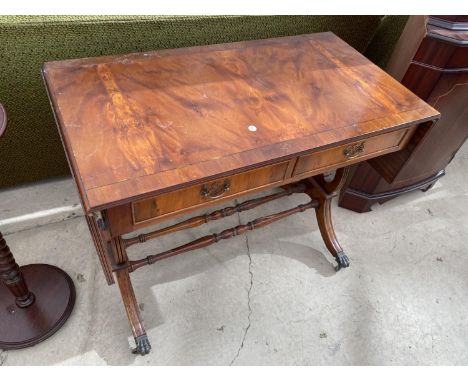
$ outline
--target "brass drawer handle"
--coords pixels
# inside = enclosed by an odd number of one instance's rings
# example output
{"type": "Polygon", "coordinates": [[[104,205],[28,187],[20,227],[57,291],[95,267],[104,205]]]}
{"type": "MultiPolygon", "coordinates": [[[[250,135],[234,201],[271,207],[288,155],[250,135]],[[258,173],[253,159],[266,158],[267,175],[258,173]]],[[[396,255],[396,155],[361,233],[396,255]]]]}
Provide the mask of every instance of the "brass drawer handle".
{"type": "Polygon", "coordinates": [[[362,142],[358,143],[355,143],[347,146],[343,151],[343,155],[344,155],[346,159],[352,159],[356,157],[364,151],[365,143],[366,142],[362,142]]]}
{"type": "Polygon", "coordinates": [[[230,190],[230,184],[229,180],[225,180],[223,183],[219,182],[215,182],[210,184],[211,185],[203,185],[200,192],[203,197],[209,199],[216,199],[222,196],[226,192],[230,190]]]}

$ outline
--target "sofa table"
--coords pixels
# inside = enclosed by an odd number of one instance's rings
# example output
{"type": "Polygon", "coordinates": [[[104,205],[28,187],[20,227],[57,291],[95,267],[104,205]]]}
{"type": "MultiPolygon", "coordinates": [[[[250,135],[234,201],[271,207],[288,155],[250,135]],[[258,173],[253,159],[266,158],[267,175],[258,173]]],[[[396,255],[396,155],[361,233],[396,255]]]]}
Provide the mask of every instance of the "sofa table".
{"type": "Polygon", "coordinates": [[[439,119],[439,113],[332,33],[315,34],[104,57],[49,62],[44,65],[43,75],[71,169],[78,188],[88,224],[107,282],[111,284],[117,280],[136,344],[135,353],[146,354],[151,348],[143,324],[129,274],[139,268],[174,255],[203,247],[266,225],[295,213],[314,208],[321,234],[339,269],[350,264],[336,237],[331,221],[331,200],[344,182],[349,165],[388,153],[404,150],[409,139],[421,127],[426,127],[439,119]],[[309,202],[138,260],[128,259],[126,248],[145,241],[250,209],[293,193],[304,193],[311,197],[309,202]],[[129,236],[132,232],[174,217],[230,201],[230,206],[140,235],[129,236]],[[273,193],[238,204],[232,199],[267,189],[275,189],[273,193]]]}

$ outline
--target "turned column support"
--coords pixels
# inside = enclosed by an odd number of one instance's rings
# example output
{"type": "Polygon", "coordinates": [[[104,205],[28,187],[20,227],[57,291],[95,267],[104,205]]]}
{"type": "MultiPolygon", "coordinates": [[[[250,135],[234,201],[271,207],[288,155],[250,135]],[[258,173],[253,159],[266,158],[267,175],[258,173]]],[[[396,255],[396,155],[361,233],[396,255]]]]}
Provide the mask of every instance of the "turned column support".
{"type": "Polygon", "coordinates": [[[5,240],[0,231],[0,278],[2,282],[10,291],[14,296],[16,305],[21,308],[25,308],[33,304],[35,298],[34,294],[30,292],[18,265],[15,260],[5,240]]]}
{"type": "Polygon", "coordinates": [[[5,287],[0,284],[0,349],[19,349],[34,345],[46,339],[55,333],[66,322],[72,311],[75,300],[75,289],[71,278],[62,270],[54,266],[46,264],[31,264],[19,267],[14,258],[0,231],[0,279],[5,287]]]}
{"type": "MultiPolygon", "coordinates": [[[[44,264],[29,264],[20,268],[16,262],[1,232],[0,233],[0,279],[5,288],[0,284],[0,349],[19,349],[34,345],[48,338],[61,328],[71,314],[75,301],[75,289],[72,281],[68,274],[55,266],[44,264]],[[16,298],[13,304],[12,297],[16,298]],[[29,286],[34,293],[30,291],[29,286]]],[[[0,103],[0,137],[4,134],[7,120],[5,110],[0,103]]]]}

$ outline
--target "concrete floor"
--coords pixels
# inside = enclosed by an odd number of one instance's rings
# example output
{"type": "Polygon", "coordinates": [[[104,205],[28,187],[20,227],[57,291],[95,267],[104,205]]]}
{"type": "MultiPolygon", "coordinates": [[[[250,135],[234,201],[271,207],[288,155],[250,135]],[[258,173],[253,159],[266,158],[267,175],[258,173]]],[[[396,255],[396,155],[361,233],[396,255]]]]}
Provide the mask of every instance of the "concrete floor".
{"type": "MultiPolygon", "coordinates": [[[[72,180],[67,179],[0,192],[0,228],[20,264],[44,262],[59,266],[73,277],[77,290],[77,301],[73,314],[63,328],[51,338],[32,348],[0,353],[2,365],[361,365],[468,365],[468,214],[468,144],[466,144],[447,169],[447,175],[428,193],[415,192],[375,208],[372,213],[358,214],[336,207],[333,212],[336,231],[352,262],[349,269],[334,273],[332,260],[321,239],[312,211],[298,214],[270,226],[207,248],[174,257],[133,273],[133,282],[153,349],[150,355],[143,357],[129,353],[133,342],[117,286],[107,286],[97,260],[84,218],[76,204],[78,200],[72,180]],[[66,206],[48,215],[43,213],[32,215],[33,219],[17,221],[14,216],[66,206]]],[[[290,207],[307,199],[301,195],[251,211],[130,249],[131,257],[147,255],[250,220],[261,215],[290,207]]]]}

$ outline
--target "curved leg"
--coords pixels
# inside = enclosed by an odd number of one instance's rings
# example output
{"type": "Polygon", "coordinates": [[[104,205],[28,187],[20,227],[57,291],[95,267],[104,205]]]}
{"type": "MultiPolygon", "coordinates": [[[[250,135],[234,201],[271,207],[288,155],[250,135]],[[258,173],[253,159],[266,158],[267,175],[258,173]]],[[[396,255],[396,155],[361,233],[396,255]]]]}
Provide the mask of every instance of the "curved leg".
{"type": "Polygon", "coordinates": [[[343,168],[336,171],[334,178],[330,181],[326,181],[329,176],[325,175],[319,175],[309,179],[310,183],[312,187],[307,190],[307,194],[311,197],[318,200],[320,204],[318,208],[316,208],[316,216],[321,235],[325,243],[327,248],[334,257],[338,264],[336,268],[337,272],[340,268],[345,268],[349,266],[349,260],[338,241],[332,224],[331,207],[332,198],[336,196],[338,192],[345,182],[348,172],[348,168],[343,168]]]}
{"type": "Polygon", "coordinates": [[[327,248],[334,257],[338,264],[336,270],[343,268],[349,267],[349,260],[338,241],[332,224],[331,209],[331,198],[326,199],[320,200],[320,207],[316,209],[316,216],[321,235],[325,243],[327,248]]]}
{"type": "MultiPolygon", "coordinates": [[[[135,296],[128,269],[124,269],[117,271],[116,276],[123,302],[136,344],[136,348],[131,351],[136,354],[145,355],[149,353],[151,349],[151,346],[146,333],[143,322],[141,318],[137,301],[135,296]]],[[[113,250],[117,264],[127,262],[128,258],[121,237],[112,238],[113,250]]]]}

